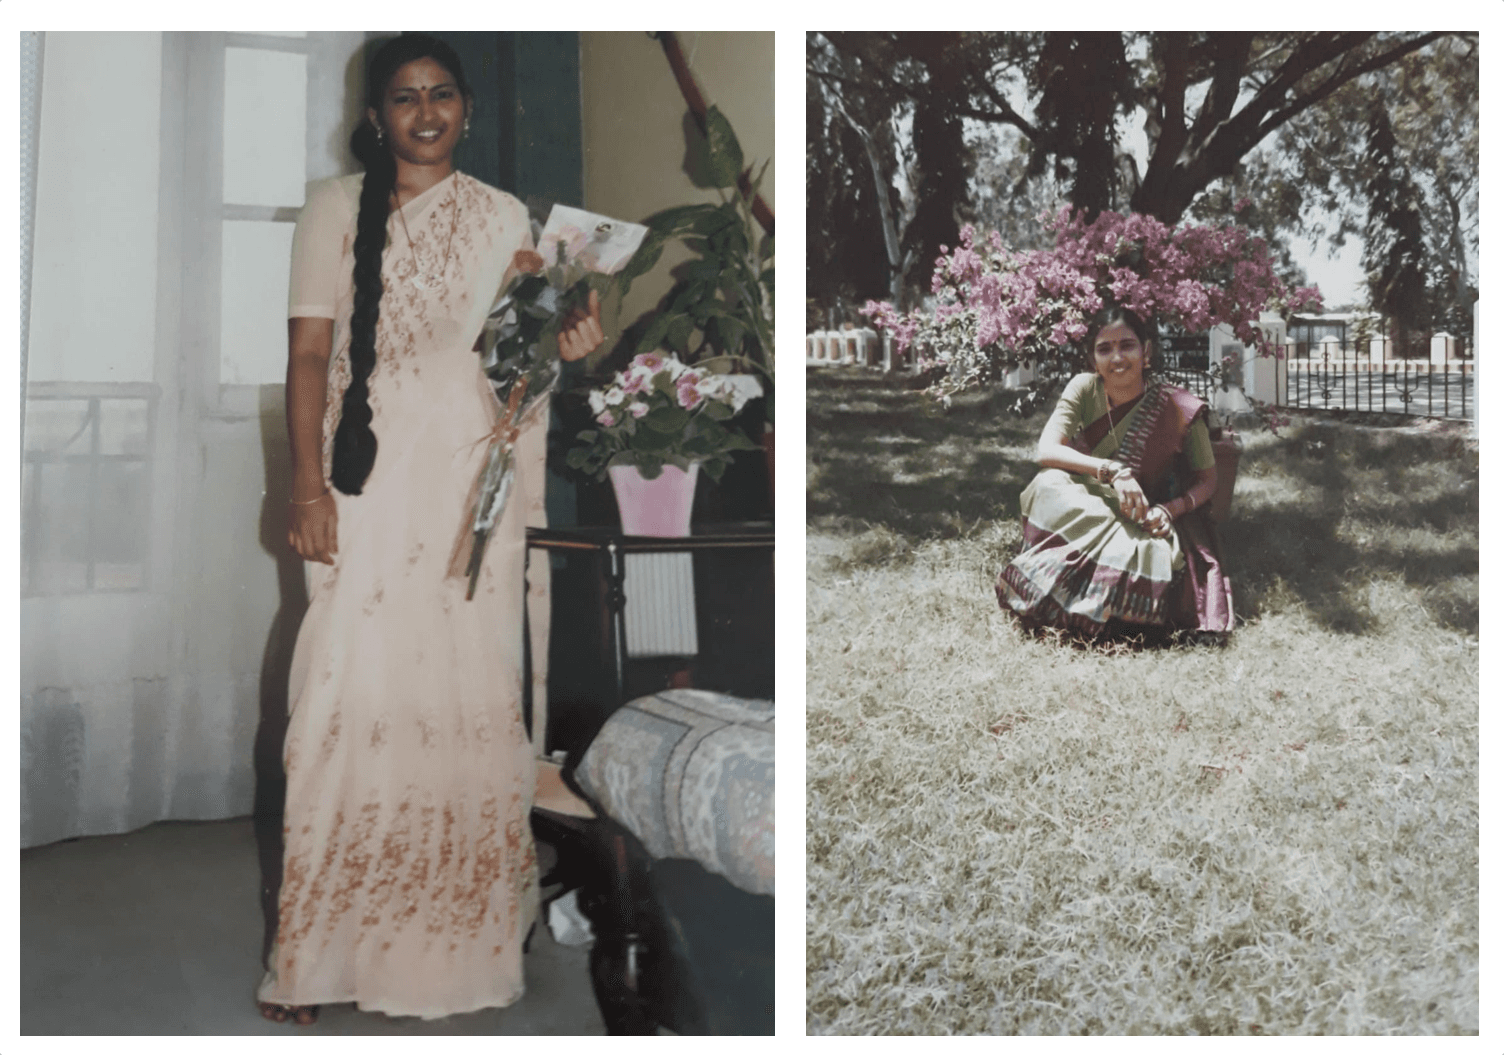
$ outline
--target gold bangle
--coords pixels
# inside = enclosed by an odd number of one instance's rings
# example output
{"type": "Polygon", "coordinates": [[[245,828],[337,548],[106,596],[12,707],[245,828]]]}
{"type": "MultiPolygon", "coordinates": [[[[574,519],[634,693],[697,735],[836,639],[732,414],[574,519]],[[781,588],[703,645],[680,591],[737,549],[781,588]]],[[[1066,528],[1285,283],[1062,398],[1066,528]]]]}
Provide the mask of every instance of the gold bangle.
{"type": "Polygon", "coordinates": [[[288,499],[290,505],[301,506],[310,505],[319,501],[324,497],[328,496],[330,492],[326,489],[313,499],[302,501],[288,499]]]}

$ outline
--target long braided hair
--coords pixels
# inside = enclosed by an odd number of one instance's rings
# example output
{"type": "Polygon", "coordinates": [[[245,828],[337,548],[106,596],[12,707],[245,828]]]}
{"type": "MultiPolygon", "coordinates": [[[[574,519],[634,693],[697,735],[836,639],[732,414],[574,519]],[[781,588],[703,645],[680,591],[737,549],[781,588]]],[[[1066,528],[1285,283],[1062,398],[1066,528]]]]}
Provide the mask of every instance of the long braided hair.
{"type": "MultiPolygon", "coordinates": [[[[378,444],[372,426],[368,381],[376,362],[376,337],[383,291],[382,258],[386,244],[389,200],[395,186],[396,164],[390,149],[378,137],[375,128],[363,117],[357,124],[350,141],[351,151],[365,168],[354,244],[353,307],[350,325],[349,357],[351,378],[343,397],[339,424],[334,435],[331,474],[332,485],[347,495],[359,495],[375,461],[378,444]]],[[[445,42],[425,34],[409,33],[389,40],[372,56],[367,73],[367,106],[381,113],[389,82],[403,65],[428,57],[445,68],[451,75],[468,105],[473,96],[455,52],[445,42]]]]}

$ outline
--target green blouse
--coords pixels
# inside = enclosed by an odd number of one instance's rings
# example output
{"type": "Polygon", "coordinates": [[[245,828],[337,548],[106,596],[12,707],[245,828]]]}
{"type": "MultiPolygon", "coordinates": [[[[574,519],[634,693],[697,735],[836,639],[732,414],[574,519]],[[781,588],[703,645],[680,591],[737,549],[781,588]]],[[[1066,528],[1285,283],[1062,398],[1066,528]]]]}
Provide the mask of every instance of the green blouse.
{"type": "MultiPolygon", "coordinates": [[[[1049,420],[1049,425],[1070,440],[1089,424],[1107,413],[1108,403],[1102,378],[1096,373],[1082,373],[1074,377],[1066,386],[1049,420]]],[[[1200,471],[1214,467],[1215,460],[1208,431],[1204,417],[1198,417],[1192,424],[1183,441],[1183,450],[1193,471],[1200,471]]],[[[1109,458],[1116,452],[1129,426],[1141,407],[1141,402],[1120,420],[1115,420],[1114,426],[1092,452],[1094,457],[1109,458]]]]}

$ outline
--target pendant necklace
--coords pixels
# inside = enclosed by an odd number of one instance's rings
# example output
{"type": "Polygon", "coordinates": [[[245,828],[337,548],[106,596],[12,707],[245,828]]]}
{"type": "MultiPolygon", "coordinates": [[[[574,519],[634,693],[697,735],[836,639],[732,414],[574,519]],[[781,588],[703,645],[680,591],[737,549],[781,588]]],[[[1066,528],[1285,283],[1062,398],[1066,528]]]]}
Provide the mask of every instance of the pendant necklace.
{"type": "Polygon", "coordinates": [[[454,234],[457,226],[458,202],[458,188],[457,183],[453,190],[451,227],[442,264],[437,274],[421,266],[405,220],[405,215],[394,189],[393,197],[398,203],[397,211],[409,248],[413,262],[414,274],[407,280],[417,288],[430,292],[437,290],[441,287],[448,267],[454,234]]]}

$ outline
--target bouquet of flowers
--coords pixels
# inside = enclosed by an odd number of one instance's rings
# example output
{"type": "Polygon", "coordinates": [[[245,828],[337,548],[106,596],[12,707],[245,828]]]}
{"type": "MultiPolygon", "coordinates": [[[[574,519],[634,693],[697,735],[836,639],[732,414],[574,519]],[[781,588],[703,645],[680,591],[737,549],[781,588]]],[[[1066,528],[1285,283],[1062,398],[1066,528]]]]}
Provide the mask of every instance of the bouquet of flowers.
{"type": "Polygon", "coordinates": [[[579,433],[580,445],[567,452],[567,465],[603,478],[611,466],[634,465],[647,480],[658,477],[666,464],[687,470],[692,462],[699,462],[712,479],[719,480],[734,451],[758,449],[743,432],[727,424],[750,400],[763,394],[756,376],[711,371],[711,359],[690,368],[672,354],[649,352],[640,354],[607,385],[589,391],[589,404],[599,428],[579,433]]]}
{"type": "Polygon", "coordinates": [[[1014,253],[1004,248],[996,231],[982,237],[969,226],[962,227],[959,247],[940,253],[932,280],[933,310],[900,313],[887,303],[869,302],[862,311],[892,333],[901,350],[920,339],[948,370],[939,385],[943,394],[994,381],[1013,366],[1057,363],[1074,366],[1077,342],[1085,338],[1090,318],[1109,302],[1192,333],[1225,323],[1246,343],[1267,352],[1258,322],[1261,311],[1293,312],[1321,304],[1316,288],[1290,289],[1276,274],[1266,244],[1239,226],[1188,225],[1175,230],[1150,216],[1103,211],[1091,222],[1067,208],[1046,222],[1057,240],[1053,250],[1014,253]]]}
{"type": "Polygon", "coordinates": [[[514,479],[514,446],[519,433],[539,414],[547,413],[548,401],[558,383],[560,368],[557,337],[563,320],[574,310],[586,307],[591,290],[602,293],[640,245],[647,228],[556,204],[541,231],[534,230],[538,251],[520,250],[513,259],[514,277],[507,283],[488,315],[483,343],[483,367],[502,405],[486,458],[470,498],[469,529],[459,546],[452,566],[468,579],[467,599],[473,598],[487,542],[507,503],[514,479]]]}

